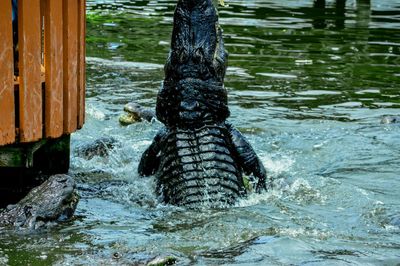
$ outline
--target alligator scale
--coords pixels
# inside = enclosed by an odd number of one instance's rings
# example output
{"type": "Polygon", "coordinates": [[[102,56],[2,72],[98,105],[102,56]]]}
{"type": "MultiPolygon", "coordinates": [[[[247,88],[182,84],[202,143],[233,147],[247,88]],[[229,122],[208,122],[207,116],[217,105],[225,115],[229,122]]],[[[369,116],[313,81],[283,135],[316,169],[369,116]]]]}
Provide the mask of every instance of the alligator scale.
{"type": "Polygon", "coordinates": [[[138,170],[141,175],[156,175],[157,181],[157,191],[165,203],[183,206],[196,207],[201,204],[211,207],[221,207],[233,204],[238,198],[246,193],[242,174],[251,175],[259,179],[256,187],[258,191],[266,187],[266,170],[252,148],[239,131],[226,121],[230,114],[228,106],[227,93],[223,83],[227,64],[227,53],[224,48],[221,28],[219,27],[217,12],[213,5],[211,0],[179,0],[175,11],[170,53],[165,66],[165,79],[157,97],[156,116],[165,125],[156,136],[142,156],[138,170]]]}

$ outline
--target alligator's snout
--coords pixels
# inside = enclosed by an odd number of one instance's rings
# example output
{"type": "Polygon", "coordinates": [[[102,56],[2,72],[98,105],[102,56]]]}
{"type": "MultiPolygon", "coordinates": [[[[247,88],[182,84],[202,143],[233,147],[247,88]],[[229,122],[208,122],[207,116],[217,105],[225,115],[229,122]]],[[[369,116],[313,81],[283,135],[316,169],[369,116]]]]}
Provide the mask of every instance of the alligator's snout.
{"type": "Polygon", "coordinates": [[[174,17],[174,25],[171,43],[171,50],[165,68],[166,80],[176,81],[187,78],[194,78],[202,80],[211,80],[219,82],[223,82],[226,68],[227,52],[225,51],[222,36],[222,32],[219,26],[218,21],[217,12],[211,0],[180,0],[177,5],[174,17]]]}
{"type": "Polygon", "coordinates": [[[210,3],[212,4],[211,0],[179,0],[177,4],[183,6],[189,10],[191,10],[196,7],[201,6],[205,7],[206,6],[210,3]]]}

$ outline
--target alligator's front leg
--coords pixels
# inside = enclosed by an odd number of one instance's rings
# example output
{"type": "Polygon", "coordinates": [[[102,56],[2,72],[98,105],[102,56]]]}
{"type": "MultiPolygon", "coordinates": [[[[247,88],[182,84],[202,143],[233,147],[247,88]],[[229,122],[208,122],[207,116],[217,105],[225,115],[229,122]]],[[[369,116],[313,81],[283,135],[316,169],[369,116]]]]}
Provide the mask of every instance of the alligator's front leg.
{"type": "Polygon", "coordinates": [[[141,158],[138,168],[138,173],[143,176],[147,176],[152,175],[156,172],[159,167],[160,163],[160,154],[162,141],[163,137],[167,135],[167,130],[164,128],[162,128],[155,137],[151,145],[146,149],[141,158]]]}
{"type": "Polygon", "coordinates": [[[265,168],[253,149],[250,144],[240,132],[230,124],[226,123],[227,127],[229,131],[232,143],[236,151],[236,154],[238,158],[240,165],[244,171],[245,175],[253,174],[257,179],[258,177],[258,182],[256,187],[256,191],[260,192],[267,189],[266,182],[267,176],[265,168]]]}

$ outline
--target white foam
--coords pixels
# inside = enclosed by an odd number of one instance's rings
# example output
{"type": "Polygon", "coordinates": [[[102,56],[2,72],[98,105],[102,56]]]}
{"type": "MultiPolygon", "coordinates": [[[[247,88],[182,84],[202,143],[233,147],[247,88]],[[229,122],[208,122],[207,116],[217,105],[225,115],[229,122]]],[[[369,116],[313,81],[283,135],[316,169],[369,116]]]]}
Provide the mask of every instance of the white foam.
{"type": "Polygon", "coordinates": [[[291,158],[287,156],[284,156],[277,160],[273,160],[272,158],[266,155],[264,156],[260,156],[260,158],[262,162],[266,168],[268,173],[275,175],[279,175],[286,172],[290,170],[295,161],[291,158]]]}
{"type": "Polygon", "coordinates": [[[106,66],[112,68],[133,69],[133,68],[147,70],[162,69],[163,65],[159,64],[149,63],[138,62],[124,61],[118,61],[99,58],[93,57],[87,57],[86,59],[88,63],[101,65],[106,66]]]}
{"type": "Polygon", "coordinates": [[[105,120],[106,116],[104,112],[91,105],[87,105],[86,110],[86,114],[89,116],[93,117],[93,118],[98,120],[103,121],[105,120]]]}

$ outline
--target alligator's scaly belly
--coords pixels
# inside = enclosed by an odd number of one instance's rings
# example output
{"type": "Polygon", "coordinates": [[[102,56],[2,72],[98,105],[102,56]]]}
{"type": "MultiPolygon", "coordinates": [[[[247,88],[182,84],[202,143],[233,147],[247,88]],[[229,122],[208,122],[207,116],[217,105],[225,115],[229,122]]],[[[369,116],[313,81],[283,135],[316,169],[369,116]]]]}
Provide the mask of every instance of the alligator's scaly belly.
{"type": "Polygon", "coordinates": [[[164,198],[164,202],[179,205],[198,207],[202,204],[208,207],[222,207],[226,205],[231,205],[243,192],[243,184],[241,171],[237,165],[233,156],[230,142],[227,136],[225,127],[217,126],[207,126],[194,130],[183,130],[177,129],[172,131],[167,138],[161,156],[161,164],[157,175],[158,179],[158,186],[160,193],[164,198]]]}

